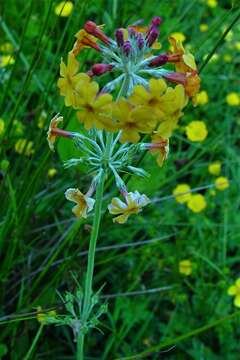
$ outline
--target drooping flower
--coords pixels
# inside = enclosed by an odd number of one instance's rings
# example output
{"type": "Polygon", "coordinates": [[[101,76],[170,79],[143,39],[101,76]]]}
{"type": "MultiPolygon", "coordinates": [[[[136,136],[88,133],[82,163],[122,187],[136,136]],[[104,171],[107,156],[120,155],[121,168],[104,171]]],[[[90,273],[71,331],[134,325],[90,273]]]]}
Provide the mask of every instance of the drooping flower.
{"type": "Polygon", "coordinates": [[[54,11],[57,16],[64,17],[68,17],[72,13],[73,7],[73,3],[70,1],[62,1],[56,5],[54,11]]]}
{"type": "Polygon", "coordinates": [[[152,142],[153,143],[149,144],[149,148],[152,153],[156,153],[158,154],[157,159],[156,159],[159,166],[161,167],[166,159],[167,159],[169,152],[169,139],[167,138],[163,138],[157,131],[153,133],[152,138],[152,142]]]}
{"type": "Polygon", "coordinates": [[[222,191],[228,188],[229,186],[229,182],[228,178],[221,176],[222,177],[218,177],[215,181],[215,185],[216,189],[222,191]]]}
{"type": "Polygon", "coordinates": [[[186,134],[188,139],[195,142],[200,142],[205,140],[207,136],[208,132],[205,122],[196,120],[197,121],[194,121],[190,122],[186,128],[186,134]]]}
{"type": "Polygon", "coordinates": [[[184,86],[185,90],[187,96],[191,97],[195,97],[195,96],[199,91],[200,87],[200,83],[201,81],[197,71],[190,71],[192,72],[183,73],[179,72],[175,72],[163,74],[163,77],[167,80],[173,83],[177,84],[181,84],[184,86]]]}
{"type": "Polygon", "coordinates": [[[175,197],[176,201],[180,203],[184,203],[188,202],[191,197],[191,189],[189,185],[187,184],[180,184],[173,190],[173,194],[175,197]]]}
{"type": "Polygon", "coordinates": [[[151,133],[155,127],[156,123],[155,119],[146,107],[140,106],[135,106],[124,98],[122,98],[114,104],[113,111],[113,116],[116,121],[116,127],[122,130],[120,141],[124,143],[125,142],[130,142],[135,143],[139,141],[140,137],[140,133],[151,133]]]}
{"type": "Polygon", "coordinates": [[[226,97],[226,101],[228,105],[233,106],[239,106],[240,104],[240,97],[236,92],[233,92],[229,93],[226,97]]]}
{"type": "Polygon", "coordinates": [[[170,52],[168,56],[168,61],[174,63],[177,71],[182,73],[186,73],[194,71],[197,71],[197,67],[196,65],[194,56],[189,52],[185,50],[182,44],[182,41],[178,40],[170,35],[169,40],[169,41],[173,49],[174,50],[170,52]]]}
{"type": "Polygon", "coordinates": [[[228,289],[227,291],[229,296],[233,296],[234,298],[234,304],[236,307],[240,307],[240,278],[235,281],[234,285],[231,285],[228,289]]]}
{"type": "Polygon", "coordinates": [[[79,62],[77,61],[72,53],[68,53],[68,61],[66,66],[62,59],[61,61],[60,68],[60,72],[61,78],[58,80],[57,85],[59,87],[61,96],[64,96],[65,104],[67,106],[71,106],[76,107],[76,103],[78,99],[79,95],[77,89],[77,88],[84,87],[91,79],[87,74],[83,73],[78,73],[79,67],[79,62]]]}
{"type": "Polygon", "coordinates": [[[98,51],[100,51],[100,48],[98,44],[97,43],[97,39],[93,36],[88,33],[83,29],[82,29],[78,31],[75,36],[77,39],[74,44],[73,48],[71,52],[76,56],[79,54],[82,49],[87,48],[93,48],[98,51]]]}
{"type": "Polygon", "coordinates": [[[188,259],[184,259],[179,262],[179,273],[187,276],[191,275],[192,271],[192,262],[189,260],[188,259]]]}
{"type": "Polygon", "coordinates": [[[151,202],[145,194],[141,194],[137,191],[133,192],[127,193],[125,195],[125,200],[126,202],[121,201],[120,199],[116,197],[112,199],[111,203],[108,207],[109,212],[114,215],[119,215],[113,219],[113,222],[118,222],[116,223],[122,224],[126,222],[131,214],[136,214],[140,212],[144,206],[145,206],[151,202]]]}
{"type": "Polygon", "coordinates": [[[194,213],[198,213],[202,211],[206,208],[207,204],[205,199],[203,195],[199,194],[192,194],[190,198],[187,203],[188,208],[194,212],[194,213]]]}
{"type": "Polygon", "coordinates": [[[115,129],[114,124],[112,120],[112,95],[108,94],[98,94],[99,90],[99,86],[97,82],[94,81],[86,83],[84,87],[80,86],[77,90],[79,95],[77,101],[76,106],[78,110],[77,116],[80,122],[82,122],[87,130],[91,129],[95,126],[99,129],[105,129],[109,131],[114,131],[115,129]]]}
{"type": "Polygon", "coordinates": [[[87,218],[87,214],[92,210],[94,206],[95,200],[87,195],[88,194],[84,195],[79,189],[75,188],[70,188],[66,190],[65,195],[66,199],[75,203],[77,204],[72,208],[72,211],[76,217],[80,217],[87,218]]]}
{"type": "Polygon", "coordinates": [[[47,139],[48,143],[49,146],[52,151],[54,150],[54,144],[56,140],[57,135],[53,132],[58,128],[59,123],[63,121],[63,117],[58,114],[52,119],[51,119],[47,135],[47,139]]]}
{"type": "Polygon", "coordinates": [[[216,161],[214,162],[209,164],[208,167],[208,172],[213,175],[218,176],[220,174],[221,170],[221,163],[220,161],[216,161]]]}

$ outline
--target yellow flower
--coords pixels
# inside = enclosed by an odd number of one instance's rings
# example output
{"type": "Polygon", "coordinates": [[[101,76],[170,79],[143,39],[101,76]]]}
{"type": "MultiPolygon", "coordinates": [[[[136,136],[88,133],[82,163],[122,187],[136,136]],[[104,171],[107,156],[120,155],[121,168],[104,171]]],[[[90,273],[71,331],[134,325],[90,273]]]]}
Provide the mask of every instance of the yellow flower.
{"type": "Polygon", "coordinates": [[[181,42],[181,43],[185,41],[186,40],[186,36],[182,33],[180,32],[177,32],[173,33],[169,36],[172,37],[177,41],[181,42]]]}
{"type": "Polygon", "coordinates": [[[239,106],[240,104],[240,99],[239,95],[235,92],[232,92],[228,94],[226,98],[226,100],[228,104],[228,105],[233,106],[239,106]]]}
{"type": "Polygon", "coordinates": [[[160,134],[159,136],[159,132],[154,132],[154,133],[152,136],[152,146],[150,149],[151,152],[156,152],[158,153],[157,160],[158,165],[161,167],[166,159],[167,159],[169,152],[169,139],[167,138],[163,138],[160,134]]]}
{"type": "Polygon", "coordinates": [[[3,67],[7,67],[5,66],[11,65],[15,63],[15,60],[13,56],[11,55],[3,55],[1,56],[0,57],[0,68],[3,67]]]}
{"type": "Polygon", "coordinates": [[[68,61],[66,66],[62,59],[61,61],[60,68],[60,72],[61,78],[58,79],[57,85],[60,90],[60,94],[65,97],[65,106],[71,106],[76,107],[76,103],[78,99],[79,93],[78,95],[77,87],[84,88],[86,83],[90,82],[90,78],[87,74],[83,73],[78,73],[79,67],[79,62],[77,61],[72,53],[68,53],[68,61]]]}
{"type": "Polygon", "coordinates": [[[2,43],[4,44],[0,45],[0,52],[7,53],[12,53],[14,52],[14,48],[12,44],[9,42],[5,42],[7,43],[2,43]]]}
{"type": "Polygon", "coordinates": [[[70,188],[66,190],[65,195],[66,199],[70,201],[74,202],[78,205],[75,205],[72,209],[72,211],[76,217],[80,217],[87,218],[87,213],[91,211],[92,210],[94,206],[95,200],[87,195],[82,194],[79,189],[75,188],[70,188]]]}
{"type": "Polygon", "coordinates": [[[54,150],[54,144],[56,140],[56,136],[57,137],[53,132],[54,129],[58,128],[59,123],[63,121],[63,117],[58,114],[51,119],[47,135],[47,139],[48,143],[49,146],[52,151],[54,150]]]}
{"type": "Polygon", "coordinates": [[[140,137],[140,133],[151,133],[157,123],[152,115],[146,107],[140,106],[135,107],[129,102],[124,98],[122,98],[114,104],[113,111],[113,118],[117,121],[116,126],[123,131],[122,132],[120,140],[122,143],[126,142],[130,142],[135,143],[139,141],[140,137]]]}
{"type": "Polygon", "coordinates": [[[218,4],[217,0],[207,0],[207,5],[211,8],[215,8],[219,5],[218,4]]]}
{"type": "Polygon", "coordinates": [[[203,23],[202,25],[201,23],[199,27],[201,32],[205,32],[208,31],[208,27],[209,29],[208,24],[203,23]]]}
{"type": "Polygon", "coordinates": [[[173,194],[175,197],[177,202],[182,203],[188,202],[191,197],[191,189],[189,185],[185,184],[180,184],[176,186],[177,187],[173,190],[173,194]]]}
{"type": "Polygon", "coordinates": [[[234,45],[235,49],[239,51],[240,51],[240,41],[237,41],[234,45]]]}
{"type": "Polygon", "coordinates": [[[20,138],[15,144],[15,151],[19,154],[23,154],[27,156],[31,156],[34,152],[33,146],[33,142],[31,141],[26,140],[28,139],[20,138]]]}
{"type": "Polygon", "coordinates": [[[215,185],[216,189],[222,191],[228,188],[229,186],[229,182],[227,178],[225,177],[218,177],[215,181],[215,185]]]}
{"type": "Polygon", "coordinates": [[[228,54],[225,54],[223,57],[224,62],[228,63],[232,62],[233,58],[232,55],[228,54]]]}
{"type": "Polygon", "coordinates": [[[207,104],[209,99],[208,100],[208,95],[206,91],[203,90],[201,91],[196,95],[195,102],[196,105],[203,105],[207,104]]]}
{"type": "Polygon", "coordinates": [[[100,49],[100,48],[97,44],[97,38],[93,36],[88,33],[83,29],[82,29],[78,31],[75,36],[77,39],[74,44],[72,51],[71,51],[75,56],[79,54],[82,49],[92,47],[90,48],[95,48],[98,52],[100,49]]]}
{"type": "Polygon", "coordinates": [[[55,318],[56,316],[56,312],[57,311],[53,310],[47,312],[43,312],[41,307],[39,307],[41,306],[37,307],[37,313],[36,317],[39,323],[43,325],[47,324],[48,318],[55,318]]]}
{"type": "Polygon", "coordinates": [[[171,52],[168,56],[169,57],[169,61],[174,63],[177,71],[184,73],[195,71],[197,70],[197,66],[196,65],[194,56],[188,51],[185,50],[182,44],[182,41],[171,35],[168,39],[172,47],[172,51],[171,52]]]}
{"type": "Polygon", "coordinates": [[[48,177],[50,178],[54,177],[57,173],[57,170],[54,168],[50,168],[48,171],[48,177]]]}
{"type": "Polygon", "coordinates": [[[186,128],[186,134],[188,139],[195,142],[199,141],[200,142],[205,140],[207,136],[208,133],[206,125],[203,121],[191,121],[186,128]]]}
{"type": "Polygon", "coordinates": [[[87,82],[82,86],[77,89],[79,96],[77,99],[76,106],[78,110],[77,116],[80,122],[84,123],[85,128],[88,130],[95,126],[99,129],[105,129],[109,131],[115,130],[114,124],[112,120],[112,95],[106,94],[98,95],[99,90],[99,86],[97,82],[91,81],[93,82],[87,82]]]}
{"type": "Polygon", "coordinates": [[[206,201],[203,195],[199,194],[192,194],[188,202],[187,203],[188,208],[192,210],[194,213],[198,213],[204,210],[206,207],[207,206],[206,201]]]}
{"type": "Polygon", "coordinates": [[[240,278],[235,281],[235,284],[230,286],[227,291],[229,296],[234,296],[234,304],[236,307],[240,307],[240,278]]]}
{"type": "Polygon", "coordinates": [[[208,165],[208,170],[210,174],[217,176],[220,174],[221,170],[221,163],[220,161],[216,161],[208,165]]]}
{"type": "Polygon", "coordinates": [[[187,260],[183,260],[179,262],[179,273],[180,273],[187,276],[191,275],[192,271],[192,265],[191,261],[186,259],[187,260]]]}
{"type": "Polygon", "coordinates": [[[137,191],[133,192],[130,192],[125,195],[125,199],[126,203],[117,198],[116,197],[112,199],[111,204],[108,205],[108,209],[110,213],[114,215],[119,215],[113,219],[113,222],[118,222],[116,223],[122,224],[126,222],[131,214],[136,214],[140,212],[144,206],[145,206],[151,202],[145,194],[141,194],[137,191]]]}
{"type": "Polygon", "coordinates": [[[56,5],[54,10],[56,15],[59,16],[64,17],[68,17],[72,13],[73,7],[73,3],[70,1],[62,1],[56,5]]]}
{"type": "Polygon", "coordinates": [[[5,125],[5,124],[4,120],[0,118],[0,136],[4,133],[5,125]]]}

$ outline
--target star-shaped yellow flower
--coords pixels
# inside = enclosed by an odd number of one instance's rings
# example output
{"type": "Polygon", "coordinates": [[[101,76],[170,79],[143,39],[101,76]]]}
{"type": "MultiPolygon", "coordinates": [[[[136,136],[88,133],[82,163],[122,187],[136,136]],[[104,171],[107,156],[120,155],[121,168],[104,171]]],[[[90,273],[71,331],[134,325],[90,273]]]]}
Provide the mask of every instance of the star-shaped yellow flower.
{"type": "Polygon", "coordinates": [[[66,190],[65,195],[66,199],[70,201],[74,202],[77,204],[73,207],[72,211],[76,217],[80,217],[87,218],[87,213],[90,212],[93,208],[95,201],[94,199],[88,196],[83,194],[79,189],[75,188],[70,188],[66,190]]]}
{"type": "Polygon", "coordinates": [[[113,222],[118,222],[116,223],[122,224],[126,222],[131,214],[136,214],[140,212],[144,206],[145,206],[151,202],[145,194],[141,194],[137,191],[134,192],[131,192],[126,194],[125,199],[126,203],[122,201],[118,198],[117,197],[113,198],[110,205],[108,205],[108,209],[110,213],[114,215],[119,215],[113,219],[113,222]]]}

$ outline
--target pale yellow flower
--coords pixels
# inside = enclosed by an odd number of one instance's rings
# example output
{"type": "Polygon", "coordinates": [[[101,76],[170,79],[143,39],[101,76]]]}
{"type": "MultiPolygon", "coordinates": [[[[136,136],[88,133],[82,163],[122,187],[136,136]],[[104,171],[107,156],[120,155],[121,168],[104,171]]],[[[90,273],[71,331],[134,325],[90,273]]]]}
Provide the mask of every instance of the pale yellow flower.
{"type": "Polygon", "coordinates": [[[221,172],[221,163],[220,161],[216,161],[208,165],[208,172],[213,175],[218,176],[221,172]]]}
{"type": "Polygon", "coordinates": [[[215,185],[216,189],[222,191],[228,188],[229,186],[229,182],[228,178],[224,177],[218,177],[215,181],[215,185]]]}
{"type": "Polygon", "coordinates": [[[87,218],[87,214],[92,210],[94,206],[95,200],[87,195],[84,195],[79,189],[75,188],[70,188],[66,190],[65,195],[66,199],[75,203],[77,204],[72,208],[72,211],[76,217],[80,217],[87,218]]]}
{"type": "Polygon", "coordinates": [[[131,192],[126,194],[125,199],[126,203],[122,201],[118,198],[116,197],[112,199],[111,204],[108,205],[108,209],[110,213],[114,215],[119,215],[113,219],[113,222],[118,222],[116,223],[122,224],[126,222],[131,214],[136,214],[140,212],[144,206],[145,206],[151,202],[145,194],[141,194],[137,191],[134,192],[131,192]]]}
{"type": "Polygon", "coordinates": [[[195,142],[200,142],[205,140],[207,136],[208,132],[206,125],[204,121],[200,121],[196,120],[189,123],[187,127],[186,125],[186,134],[188,139],[195,142]]]}
{"type": "Polygon", "coordinates": [[[180,184],[173,190],[173,194],[175,197],[177,202],[182,203],[188,202],[191,197],[191,189],[189,185],[185,184],[180,184]]]}
{"type": "Polygon", "coordinates": [[[34,152],[33,146],[33,142],[28,140],[24,138],[22,138],[18,140],[17,141],[15,144],[15,151],[19,154],[23,154],[27,156],[31,156],[34,152]]]}
{"type": "Polygon", "coordinates": [[[62,1],[56,5],[54,10],[56,15],[58,16],[65,17],[69,17],[73,10],[73,3],[70,1],[62,1]]]}
{"type": "Polygon", "coordinates": [[[179,262],[179,273],[180,273],[187,276],[191,275],[192,271],[192,264],[190,260],[186,259],[179,262]]]}
{"type": "Polygon", "coordinates": [[[206,208],[207,204],[205,199],[203,195],[199,194],[192,194],[188,202],[187,203],[188,208],[192,210],[194,213],[198,213],[202,211],[206,208]]]}
{"type": "Polygon", "coordinates": [[[54,151],[54,145],[57,136],[53,133],[53,129],[59,128],[58,127],[59,123],[63,121],[63,117],[58,114],[51,119],[47,135],[47,138],[48,144],[51,150],[54,151]]]}
{"type": "Polygon", "coordinates": [[[196,93],[195,101],[195,104],[198,105],[203,105],[207,104],[209,100],[208,97],[208,93],[204,90],[200,91],[197,95],[196,93]]]}
{"type": "Polygon", "coordinates": [[[240,104],[240,97],[236,92],[233,92],[229,93],[226,97],[226,101],[228,105],[233,106],[239,106],[240,104]]]}
{"type": "Polygon", "coordinates": [[[240,278],[238,278],[235,282],[235,284],[230,286],[227,291],[229,296],[233,296],[234,298],[234,304],[236,307],[240,307],[240,278]]]}

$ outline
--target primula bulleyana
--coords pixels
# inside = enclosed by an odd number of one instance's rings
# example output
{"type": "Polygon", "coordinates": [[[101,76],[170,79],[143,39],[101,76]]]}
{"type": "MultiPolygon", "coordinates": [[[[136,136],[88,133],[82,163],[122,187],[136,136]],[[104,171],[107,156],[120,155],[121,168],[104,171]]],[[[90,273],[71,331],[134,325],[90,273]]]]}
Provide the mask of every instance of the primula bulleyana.
{"type": "Polygon", "coordinates": [[[222,191],[228,188],[229,186],[229,182],[228,178],[221,176],[222,177],[218,177],[215,181],[215,185],[216,189],[222,191]]]}
{"type": "Polygon", "coordinates": [[[63,120],[63,117],[57,114],[50,122],[49,129],[48,128],[47,138],[48,144],[51,150],[53,151],[54,149],[54,145],[57,136],[54,134],[54,130],[58,128],[59,122],[60,124],[63,120]]]}
{"type": "Polygon", "coordinates": [[[174,63],[177,71],[184,73],[186,73],[197,70],[197,68],[194,57],[191,53],[185,50],[183,46],[181,41],[177,40],[173,36],[169,36],[169,41],[172,46],[173,50],[169,55],[169,61],[174,63]]]}
{"type": "Polygon", "coordinates": [[[170,139],[161,137],[158,132],[155,132],[152,136],[152,142],[149,147],[151,152],[153,153],[157,153],[157,159],[156,159],[159,166],[161,167],[166,159],[167,159],[169,152],[169,140],[170,139]]]}
{"type": "Polygon", "coordinates": [[[206,208],[207,204],[205,199],[203,195],[199,194],[192,194],[190,197],[190,198],[187,203],[188,208],[194,212],[194,213],[198,213],[202,211],[206,208]]]}
{"type": "Polygon", "coordinates": [[[125,195],[125,200],[126,202],[121,201],[119,198],[113,198],[110,205],[108,205],[109,212],[114,215],[119,215],[113,219],[113,222],[118,222],[116,223],[122,224],[126,222],[131,214],[136,214],[140,212],[144,206],[145,206],[151,202],[145,194],[141,194],[137,191],[133,192],[130,192],[125,195]]]}
{"type": "Polygon", "coordinates": [[[87,195],[84,195],[79,189],[75,188],[70,188],[66,190],[65,195],[66,199],[70,201],[74,202],[77,204],[73,207],[72,211],[76,217],[80,217],[87,218],[87,213],[91,211],[92,210],[94,206],[95,200],[87,195]]]}
{"type": "Polygon", "coordinates": [[[191,189],[189,185],[185,184],[180,184],[173,190],[173,194],[175,197],[177,202],[182,203],[188,202],[191,197],[191,189]]]}
{"type": "Polygon", "coordinates": [[[82,49],[87,48],[93,48],[98,51],[100,50],[99,46],[97,45],[96,38],[88,33],[83,29],[80,29],[75,36],[77,39],[71,52],[75,55],[75,56],[79,54],[82,49]]]}
{"type": "Polygon", "coordinates": [[[72,53],[68,53],[68,61],[66,66],[62,59],[61,61],[60,68],[60,73],[61,77],[58,81],[57,84],[60,90],[60,94],[64,97],[66,107],[67,106],[71,106],[76,107],[76,102],[79,95],[78,94],[77,89],[84,88],[90,80],[89,76],[84,73],[78,73],[79,67],[79,62],[77,61],[72,53]]]}
{"type": "Polygon", "coordinates": [[[113,109],[113,115],[115,120],[117,121],[116,124],[117,127],[122,130],[121,139],[120,137],[121,142],[130,142],[135,143],[139,141],[140,137],[140,133],[151,133],[154,128],[156,124],[156,120],[149,111],[148,109],[142,106],[138,106],[136,107],[127,100],[125,98],[121,98],[115,105],[113,109]]]}
{"type": "Polygon", "coordinates": [[[230,286],[227,291],[229,295],[234,297],[234,304],[236,307],[240,307],[240,278],[235,281],[235,284],[230,286]]]}

